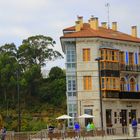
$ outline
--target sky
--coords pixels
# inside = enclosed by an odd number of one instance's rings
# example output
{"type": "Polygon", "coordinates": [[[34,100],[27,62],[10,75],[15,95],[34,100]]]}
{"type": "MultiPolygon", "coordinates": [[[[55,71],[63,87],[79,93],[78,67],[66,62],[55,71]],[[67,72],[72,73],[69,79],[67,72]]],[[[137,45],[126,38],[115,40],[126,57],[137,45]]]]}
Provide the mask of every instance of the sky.
{"type": "MultiPolygon", "coordinates": [[[[138,35],[140,38],[140,0],[0,0],[0,45],[4,45],[6,43],[15,43],[17,47],[22,43],[22,40],[34,35],[39,35],[39,34],[52,37],[56,41],[55,50],[57,50],[65,56],[62,51],[60,41],[60,36],[62,36],[62,30],[67,27],[75,25],[75,21],[77,20],[77,16],[83,16],[84,22],[88,22],[88,19],[93,15],[99,18],[99,23],[107,21],[108,17],[106,3],[109,3],[110,7],[109,6],[110,24],[114,21],[118,21],[118,30],[126,33],[131,34],[131,25],[137,25],[138,31],[138,35]]],[[[63,59],[52,62],[47,63],[45,69],[49,70],[52,66],[58,66],[65,69],[65,58],[63,59]]]]}

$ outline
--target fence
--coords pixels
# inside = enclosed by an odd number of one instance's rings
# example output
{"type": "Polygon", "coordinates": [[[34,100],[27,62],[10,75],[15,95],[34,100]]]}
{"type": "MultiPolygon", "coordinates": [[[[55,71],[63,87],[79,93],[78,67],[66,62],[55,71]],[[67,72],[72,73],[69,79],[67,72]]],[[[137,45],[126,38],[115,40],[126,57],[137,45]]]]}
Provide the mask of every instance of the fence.
{"type": "MultiPolygon", "coordinates": [[[[79,137],[83,139],[83,140],[86,139],[93,137],[104,136],[128,136],[126,137],[132,136],[132,131],[131,127],[124,126],[126,127],[118,127],[112,128],[114,127],[108,127],[103,131],[102,132],[99,128],[95,130],[87,132],[86,130],[82,129],[78,132],[76,132],[73,130],[66,130],[65,132],[60,130],[54,129],[54,131],[49,132],[47,129],[39,131],[40,132],[7,132],[7,135],[6,140],[44,140],[63,139],[72,139],[79,138],[79,137]]],[[[140,135],[140,127],[138,127],[138,131],[137,134],[140,135]]]]}

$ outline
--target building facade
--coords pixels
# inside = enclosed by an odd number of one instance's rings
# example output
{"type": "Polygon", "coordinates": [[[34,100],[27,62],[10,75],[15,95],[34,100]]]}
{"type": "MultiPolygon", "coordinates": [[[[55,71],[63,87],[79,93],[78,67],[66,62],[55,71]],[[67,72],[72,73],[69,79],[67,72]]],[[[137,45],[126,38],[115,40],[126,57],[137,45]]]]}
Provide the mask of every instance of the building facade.
{"type": "MultiPolygon", "coordinates": [[[[99,26],[98,18],[94,17],[91,17],[88,23],[83,23],[83,17],[78,17],[78,21],[76,21],[76,25],[63,30],[63,36],[60,38],[63,50],[66,55],[66,64],[67,94],[67,110],[69,115],[75,117],[80,115],[85,114],[95,115],[94,122],[97,127],[101,127],[103,122],[103,128],[112,127],[116,127],[129,126],[133,117],[135,117],[140,122],[140,59],[140,38],[137,37],[137,27],[132,25],[132,34],[130,35],[121,32],[117,30],[117,23],[115,22],[112,23],[112,28],[108,28],[106,22],[104,22],[99,26]],[[96,61],[98,57],[101,60],[96,61]]],[[[69,120],[69,126],[73,126],[74,120],[69,120]]],[[[87,121],[86,119],[82,121],[82,125],[86,125],[87,121]]]]}

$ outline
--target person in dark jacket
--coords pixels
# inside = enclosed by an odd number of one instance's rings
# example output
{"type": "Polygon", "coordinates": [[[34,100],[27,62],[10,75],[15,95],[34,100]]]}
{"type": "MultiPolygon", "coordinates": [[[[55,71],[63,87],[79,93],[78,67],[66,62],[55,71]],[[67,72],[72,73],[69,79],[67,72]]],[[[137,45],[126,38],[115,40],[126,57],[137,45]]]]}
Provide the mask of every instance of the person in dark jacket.
{"type": "Polygon", "coordinates": [[[133,135],[135,138],[137,135],[137,122],[135,118],[133,118],[132,123],[133,135]]]}
{"type": "Polygon", "coordinates": [[[5,140],[6,136],[6,128],[4,127],[2,127],[1,132],[1,140],[5,140]]]}

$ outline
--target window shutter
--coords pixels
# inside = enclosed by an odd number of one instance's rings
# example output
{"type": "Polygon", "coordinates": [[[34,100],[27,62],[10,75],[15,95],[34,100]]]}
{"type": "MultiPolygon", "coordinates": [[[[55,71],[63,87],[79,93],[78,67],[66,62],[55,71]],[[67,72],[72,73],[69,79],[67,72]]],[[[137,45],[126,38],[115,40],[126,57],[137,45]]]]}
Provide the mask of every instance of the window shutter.
{"type": "Polygon", "coordinates": [[[139,91],[139,87],[137,83],[136,87],[136,91],[139,91]]]}
{"type": "Polygon", "coordinates": [[[125,55],[125,63],[128,64],[128,58],[129,60],[128,56],[128,52],[126,52],[125,55]]]}
{"type": "Polygon", "coordinates": [[[138,56],[137,52],[135,52],[134,59],[135,64],[138,64],[138,56]]]}
{"type": "Polygon", "coordinates": [[[130,84],[127,84],[127,90],[130,91],[130,84]]]}
{"type": "Polygon", "coordinates": [[[139,53],[137,51],[136,55],[137,53],[137,64],[139,64],[140,63],[139,60],[139,53]]]}

